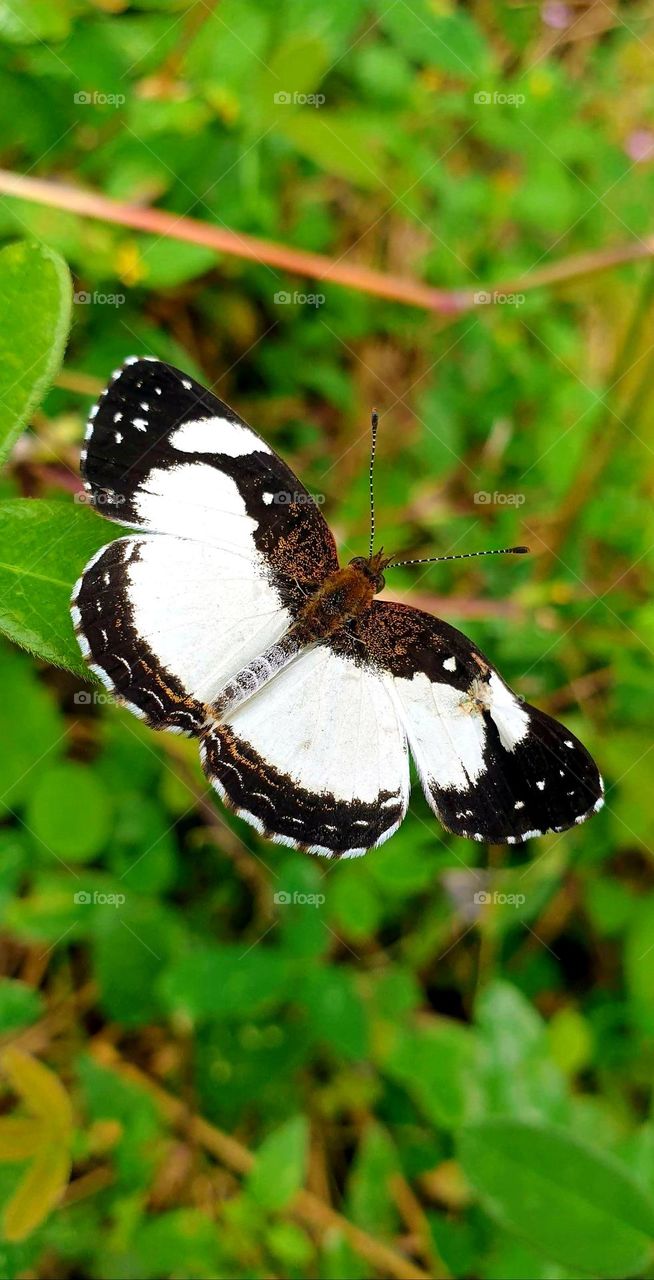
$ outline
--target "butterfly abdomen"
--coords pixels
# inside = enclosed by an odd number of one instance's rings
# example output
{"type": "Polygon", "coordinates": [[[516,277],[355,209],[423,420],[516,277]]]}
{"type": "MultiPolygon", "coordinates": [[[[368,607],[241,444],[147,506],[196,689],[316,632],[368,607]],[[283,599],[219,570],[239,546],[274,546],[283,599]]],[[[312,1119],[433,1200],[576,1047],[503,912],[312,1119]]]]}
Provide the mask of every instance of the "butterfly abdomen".
{"type": "Polygon", "coordinates": [[[374,585],[359,569],[349,566],[330,575],[308,599],[293,625],[278,641],[238,671],[223,688],[211,706],[212,715],[222,717],[253,695],[292,661],[301,650],[328,638],[354,617],[370,606],[374,593],[374,585]]]}

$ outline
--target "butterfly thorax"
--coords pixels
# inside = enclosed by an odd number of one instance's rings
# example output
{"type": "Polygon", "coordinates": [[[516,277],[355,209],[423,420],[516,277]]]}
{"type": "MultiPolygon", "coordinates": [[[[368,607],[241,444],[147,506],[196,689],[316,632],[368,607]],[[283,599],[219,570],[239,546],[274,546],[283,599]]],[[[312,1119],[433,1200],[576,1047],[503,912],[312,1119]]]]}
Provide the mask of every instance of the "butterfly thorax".
{"type": "Polygon", "coordinates": [[[370,607],[378,586],[375,575],[356,562],[338,569],[327,577],[307,599],[296,620],[293,631],[300,636],[305,644],[325,639],[370,607]]]}

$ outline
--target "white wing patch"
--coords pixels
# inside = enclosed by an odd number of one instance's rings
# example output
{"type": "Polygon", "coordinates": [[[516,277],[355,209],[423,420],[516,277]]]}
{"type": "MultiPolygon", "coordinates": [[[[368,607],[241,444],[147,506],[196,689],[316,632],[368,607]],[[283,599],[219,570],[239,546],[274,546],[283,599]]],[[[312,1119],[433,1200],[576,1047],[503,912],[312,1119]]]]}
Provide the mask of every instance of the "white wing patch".
{"type": "Polygon", "coordinates": [[[220,454],[234,458],[244,456],[256,451],[268,454],[272,452],[269,446],[253,431],[247,427],[223,417],[212,417],[185,423],[171,434],[170,441],[172,447],[182,452],[220,454]]]}
{"type": "Polygon", "coordinates": [[[148,474],[147,487],[138,491],[134,499],[139,518],[139,527],[207,543],[226,545],[250,559],[257,557],[252,535],[257,528],[257,521],[247,514],[245,503],[234,480],[225,473],[205,463],[184,462],[178,467],[154,469],[148,474]]]}
{"type": "Polygon", "coordinates": [[[503,682],[496,672],[492,672],[487,685],[482,681],[475,682],[479,699],[485,702],[498,730],[501,744],[507,751],[513,752],[518,744],[525,738],[529,731],[529,717],[520,701],[503,682]]]}
{"type": "Polygon", "coordinates": [[[214,787],[241,817],[274,841],[329,857],[355,857],[384,842],[397,830],[406,813],[410,788],[406,737],[383,677],[335,653],[323,644],[304,651],[249,700],[206,729],[201,746],[202,763],[214,787]]]}
{"type": "Polygon", "coordinates": [[[418,672],[410,679],[396,678],[392,681],[398,700],[409,743],[423,786],[435,785],[441,788],[467,789],[485,771],[484,750],[486,733],[482,715],[468,696],[449,684],[431,681],[424,672],[418,672]]]}
{"type": "Polygon", "coordinates": [[[223,686],[239,670],[282,636],[293,620],[255,559],[245,565],[242,556],[229,549],[161,535],[143,538],[139,543],[139,556],[128,563],[126,588],[132,607],[132,624],[167,671],[179,679],[186,690],[200,702],[212,701],[223,686]]]}
{"type": "Polygon", "coordinates": [[[400,791],[408,797],[408,762],[404,733],[382,679],[320,645],[304,651],[269,684],[227,717],[227,724],[265,760],[306,790],[331,793],[337,800],[374,802],[382,791],[400,791]]]}

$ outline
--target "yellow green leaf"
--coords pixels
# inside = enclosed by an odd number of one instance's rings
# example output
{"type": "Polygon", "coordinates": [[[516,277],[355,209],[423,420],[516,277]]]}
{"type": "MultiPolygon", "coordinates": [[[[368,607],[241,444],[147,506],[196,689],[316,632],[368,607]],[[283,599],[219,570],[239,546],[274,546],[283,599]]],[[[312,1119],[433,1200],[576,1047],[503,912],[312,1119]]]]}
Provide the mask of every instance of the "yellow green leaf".
{"type": "Polygon", "coordinates": [[[31,1112],[42,1119],[50,1133],[56,1132],[63,1137],[71,1133],[73,1121],[71,1105],[65,1089],[54,1072],[32,1056],[12,1045],[4,1051],[0,1058],[0,1066],[16,1092],[20,1095],[31,1112]]]}
{"type": "Polygon", "coordinates": [[[69,1150],[61,1143],[50,1143],[36,1157],[21,1180],[14,1194],[6,1205],[3,1217],[3,1236],[8,1241],[15,1242],[23,1240],[45,1219],[61,1198],[67,1186],[71,1168],[71,1158],[69,1150]]]}
{"type": "Polygon", "coordinates": [[[32,1158],[43,1145],[47,1136],[47,1131],[40,1120],[30,1117],[16,1116],[0,1117],[0,1161],[11,1161],[32,1158]]]}

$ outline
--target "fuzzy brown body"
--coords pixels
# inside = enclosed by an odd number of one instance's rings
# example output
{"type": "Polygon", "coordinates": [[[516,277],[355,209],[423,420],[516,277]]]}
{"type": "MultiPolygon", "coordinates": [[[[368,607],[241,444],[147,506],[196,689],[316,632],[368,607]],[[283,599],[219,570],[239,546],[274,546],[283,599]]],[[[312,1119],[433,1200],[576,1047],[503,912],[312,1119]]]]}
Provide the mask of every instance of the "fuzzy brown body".
{"type": "Polygon", "coordinates": [[[351,564],[330,574],[313,595],[309,597],[290,631],[304,645],[327,638],[370,606],[375,595],[376,587],[374,577],[356,565],[351,564]]]}

